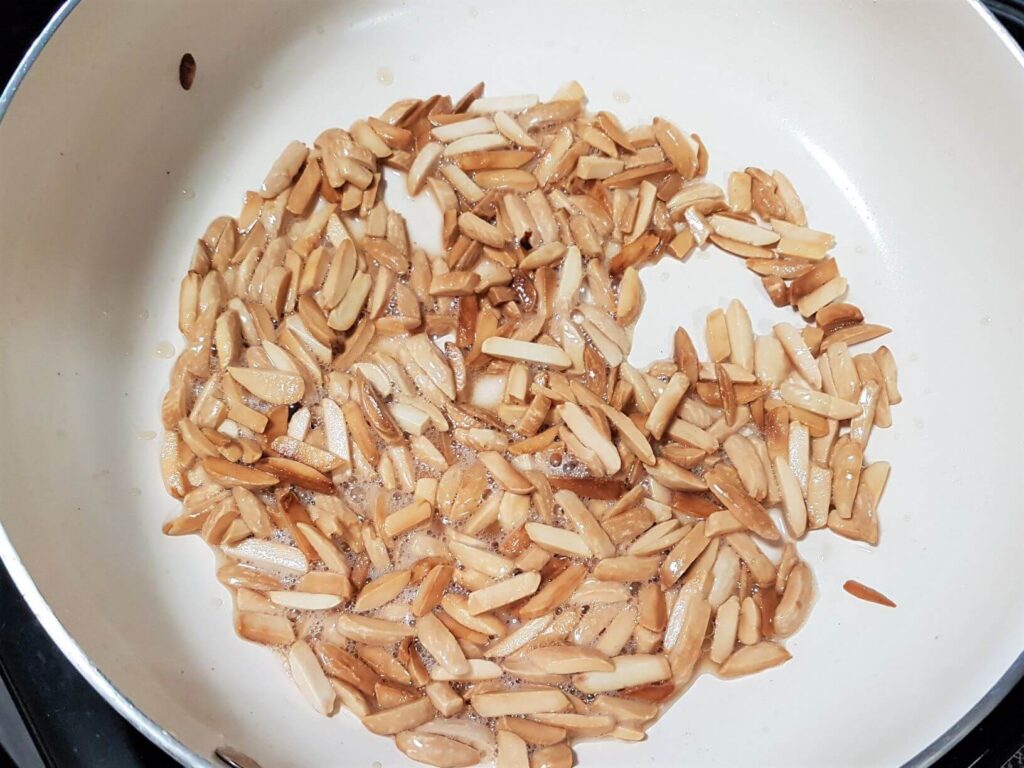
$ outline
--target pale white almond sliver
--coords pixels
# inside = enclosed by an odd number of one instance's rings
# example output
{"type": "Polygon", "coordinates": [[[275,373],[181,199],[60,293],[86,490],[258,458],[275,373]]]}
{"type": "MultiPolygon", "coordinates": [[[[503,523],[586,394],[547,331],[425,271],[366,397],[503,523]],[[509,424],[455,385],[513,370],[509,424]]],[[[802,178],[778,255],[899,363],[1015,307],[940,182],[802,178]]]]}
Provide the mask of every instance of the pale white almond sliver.
{"type": "Polygon", "coordinates": [[[618,656],[612,660],[616,668],[608,673],[604,671],[583,673],[574,677],[573,682],[577,689],[584,693],[603,693],[646,684],[659,682],[671,678],[671,671],[667,658],[662,655],[633,654],[618,656]]]}
{"type": "Polygon", "coordinates": [[[294,591],[269,591],[266,596],[276,605],[297,610],[328,610],[335,607],[341,603],[341,598],[336,595],[294,591]]]}
{"type": "Polygon", "coordinates": [[[333,710],[336,698],[335,692],[311,648],[305,641],[300,640],[293,644],[288,654],[289,670],[297,686],[312,706],[322,715],[330,715],[333,710]]]}

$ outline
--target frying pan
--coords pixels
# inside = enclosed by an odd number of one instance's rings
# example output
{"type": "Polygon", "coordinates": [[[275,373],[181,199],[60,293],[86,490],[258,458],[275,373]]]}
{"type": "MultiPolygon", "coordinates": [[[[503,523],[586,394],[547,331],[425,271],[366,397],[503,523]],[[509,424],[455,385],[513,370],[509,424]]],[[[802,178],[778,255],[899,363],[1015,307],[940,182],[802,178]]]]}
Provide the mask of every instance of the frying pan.
{"type": "MultiPolygon", "coordinates": [[[[89,681],[138,728],[186,765],[208,765],[217,747],[234,746],[266,767],[407,765],[388,741],[372,736],[346,714],[323,720],[306,706],[272,653],[234,637],[228,597],[214,577],[214,557],[200,540],[166,540],[159,529],[177,505],[162,493],[157,460],[158,403],[172,363],[156,354],[166,341],[180,349],[174,302],[194,240],[213,216],[236,210],[287,141],[376,112],[400,97],[462,91],[484,79],[490,93],[551,92],[571,78],[584,84],[594,109],[613,109],[627,124],[663,113],[708,142],[713,181],[747,165],[784,169],[807,203],[811,224],[834,233],[852,297],[871,319],[890,325],[905,398],[891,430],[875,432],[869,458],[892,462],[893,473],[880,510],[883,540],[876,549],[818,532],[799,545],[817,575],[818,600],[808,625],[788,643],[795,659],[769,673],[729,683],[704,675],[639,744],[587,743],[577,750],[582,765],[927,765],[983,716],[1024,672],[1024,612],[1019,610],[1024,526],[1016,491],[1021,467],[1019,302],[1024,295],[1024,219],[1017,210],[1024,187],[1024,70],[1021,53],[979,5],[961,1],[810,3],[793,0],[616,3],[332,2],[88,0],[66,4],[31,52],[0,103],[0,298],[5,316],[0,338],[0,474],[3,559],[40,621],[89,681]],[[850,577],[880,588],[900,605],[889,611],[848,597],[839,586],[850,577]],[[196,85],[187,93],[178,85],[177,64],[187,50],[197,59],[196,85]]],[[[698,330],[703,313],[735,296],[747,303],[759,333],[781,318],[737,258],[712,252],[644,269],[647,306],[637,332],[636,363],[664,356],[677,323],[698,330]]],[[[437,223],[419,203],[404,203],[426,245],[437,223]]]]}

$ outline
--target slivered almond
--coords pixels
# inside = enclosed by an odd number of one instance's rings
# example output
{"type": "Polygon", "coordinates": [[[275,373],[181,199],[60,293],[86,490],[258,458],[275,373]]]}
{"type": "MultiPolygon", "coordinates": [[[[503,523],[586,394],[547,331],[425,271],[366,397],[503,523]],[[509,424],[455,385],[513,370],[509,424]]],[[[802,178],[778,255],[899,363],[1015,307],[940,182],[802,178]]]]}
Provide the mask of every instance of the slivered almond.
{"type": "Polygon", "coordinates": [[[529,744],[545,747],[556,745],[565,740],[567,732],[563,729],[542,724],[533,720],[517,717],[502,716],[497,721],[499,732],[506,731],[516,734],[529,744]]]}
{"type": "Polygon", "coordinates": [[[735,652],[719,666],[718,675],[725,678],[734,678],[759,672],[779,665],[789,660],[791,656],[785,649],[772,642],[764,641],[759,643],[740,648],[735,652]]]}
{"type": "Polygon", "coordinates": [[[669,425],[667,434],[669,438],[677,442],[691,445],[708,453],[715,453],[719,447],[718,440],[706,431],[695,425],[682,419],[677,419],[669,425]]]}
{"type": "Polygon", "coordinates": [[[280,481],[276,476],[252,467],[237,464],[218,456],[203,459],[202,466],[208,477],[214,482],[222,486],[231,488],[238,487],[249,489],[257,489],[270,487],[275,485],[280,481]]]}
{"type": "Polygon", "coordinates": [[[568,708],[570,704],[565,695],[556,688],[537,687],[529,689],[504,691],[499,693],[481,693],[470,696],[470,704],[480,717],[498,717],[516,715],[529,715],[545,712],[558,712],[568,708]]]}
{"type": "Polygon", "coordinates": [[[514,631],[504,637],[494,641],[484,649],[484,655],[488,657],[504,657],[516,652],[536,640],[546,631],[552,623],[554,618],[553,613],[521,623],[514,631]]]}
{"type": "Polygon", "coordinates": [[[530,660],[544,671],[559,674],[571,674],[594,671],[610,671],[614,670],[614,665],[606,655],[594,649],[571,646],[559,645],[539,648],[532,651],[527,655],[530,660]]]}
{"type": "Polygon", "coordinates": [[[335,607],[341,603],[341,598],[336,595],[312,593],[295,590],[291,591],[273,591],[266,593],[270,600],[276,605],[291,609],[311,611],[318,610],[328,610],[335,607]]]}
{"type": "Polygon", "coordinates": [[[737,553],[747,566],[757,583],[763,585],[773,583],[776,576],[775,568],[771,561],[760,549],[751,537],[745,533],[731,533],[724,536],[725,540],[737,553]]]}
{"type": "Polygon", "coordinates": [[[483,353],[500,359],[530,363],[544,366],[560,370],[566,369],[572,366],[572,359],[560,348],[538,343],[508,339],[496,336],[492,336],[484,341],[481,348],[483,353]]]}
{"type": "Polygon", "coordinates": [[[666,680],[671,676],[671,671],[667,658],[662,655],[651,655],[635,654],[619,656],[612,659],[614,670],[589,672],[578,675],[573,678],[573,683],[577,689],[583,693],[592,694],[604,693],[666,680]]]}
{"type": "Polygon", "coordinates": [[[253,564],[265,570],[276,571],[301,575],[307,572],[309,567],[308,561],[303,553],[298,549],[274,540],[247,539],[237,544],[222,547],[222,551],[231,558],[253,564]]]}
{"type": "Polygon", "coordinates": [[[364,717],[362,721],[364,726],[373,733],[380,735],[392,735],[407,731],[430,720],[434,715],[435,711],[428,698],[424,697],[391,709],[387,709],[364,717]]]}
{"type": "Polygon", "coordinates": [[[516,601],[533,594],[537,589],[541,580],[540,574],[535,572],[524,572],[488,587],[471,592],[468,599],[468,610],[473,615],[483,613],[516,601]]]}
{"type": "Polygon", "coordinates": [[[841,342],[851,346],[873,340],[891,332],[891,329],[885,326],[864,323],[856,325],[845,327],[835,331],[824,338],[821,345],[821,352],[826,351],[833,344],[841,342]]]}
{"type": "Polygon", "coordinates": [[[476,570],[495,578],[504,578],[511,575],[516,565],[510,559],[486,549],[471,546],[461,542],[453,540],[449,542],[448,547],[454,557],[466,567],[476,570]]]}
{"type": "Polygon", "coordinates": [[[799,482],[790,465],[783,456],[776,456],[774,462],[775,473],[780,489],[786,521],[793,536],[797,538],[802,537],[807,527],[807,512],[804,498],[799,482]]]}
{"type": "Polygon", "coordinates": [[[787,323],[778,323],[773,329],[775,335],[781,344],[791,362],[807,382],[815,389],[820,390],[822,385],[822,378],[813,356],[799,332],[791,325],[787,323]]]}
{"type": "Polygon", "coordinates": [[[329,716],[333,711],[336,698],[335,690],[330,684],[310,646],[303,639],[293,644],[289,651],[288,658],[289,670],[294,681],[309,703],[322,715],[329,716]]]}
{"type": "Polygon", "coordinates": [[[581,735],[590,736],[597,736],[609,734],[617,722],[615,718],[609,715],[569,713],[539,713],[531,715],[532,719],[545,724],[563,728],[581,735]]]}
{"type": "Polygon", "coordinates": [[[304,442],[287,436],[279,436],[271,443],[273,450],[285,457],[294,459],[310,466],[323,473],[329,473],[344,466],[344,461],[335,455],[304,442]]]}
{"type": "Polygon", "coordinates": [[[715,214],[709,217],[709,222],[717,234],[725,238],[754,246],[770,246],[778,242],[779,236],[777,232],[727,216],[715,214]]]}
{"type": "Polygon", "coordinates": [[[843,420],[854,418],[861,415],[863,409],[858,403],[845,401],[829,394],[800,387],[787,381],[782,384],[781,393],[786,402],[803,409],[832,419],[843,420]]]}
{"type": "Polygon", "coordinates": [[[592,552],[579,534],[560,528],[539,523],[529,522],[526,526],[526,532],[532,541],[543,548],[556,554],[588,558],[592,556],[592,552]]]}
{"type": "Polygon", "coordinates": [[[287,458],[271,456],[263,459],[255,464],[255,469],[278,478],[279,482],[290,483],[316,492],[328,494],[333,493],[335,489],[332,480],[308,465],[287,458]]]}
{"type": "Polygon", "coordinates": [[[427,613],[418,619],[416,626],[418,640],[443,668],[455,676],[464,676],[470,673],[470,664],[455,638],[445,625],[439,621],[433,613],[427,613]]]}
{"type": "Polygon", "coordinates": [[[810,571],[805,563],[797,563],[793,568],[788,577],[783,595],[775,611],[772,625],[777,635],[784,636],[790,635],[797,630],[807,617],[813,596],[813,584],[810,571]]]}
{"type": "Polygon", "coordinates": [[[571,596],[582,582],[586,575],[586,568],[579,564],[573,564],[551,579],[530,598],[519,610],[520,617],[527,620],[545,615],[561,605],[571,596]]]}
{"type": "Polygon", "coordinates": [[[842,585],[845,591],[859,599],[885,606],[895,608],[896,604],[890,599],[883,594],[874,589],[854,580],[848,580],[842,585]]]}
{"type": "Polygon", "coordinates": [[[236,631],[241,637],[261,644],[278,646],[290,644],[295,641],[295,632],[292,624],[286,617],[259,613],[252,613],[242,612],[237,615],[236,622],[236,631]]]}
{"type": "Polygon", "coordinates": [[[491,474],[499,485],[507,491],[519,494],[530,494],[534,489],[533,484],[517,470],[499,453],[492,451],[486,451],[479,454],[478,458],[491,474]]]}
{"type": "Polygon", "coordinates": [[[391,601],[403,591],[410,581],[410,571],[405,570],[391,572],[381,576],[365,585],[357,597],[353,605],[353,610],[359,612],[371,611],[391,601]]]}
{"type": "Polygon", "coordinates": [[[395,743],[399,750],[412,760],[439,768],[463,768],[476,765],[481,757],[480,752],[475,748],[454,739],[440,735],[406,730],[395,734],[395,743]]]}
{"type": "Polygon", "coordinates": [[[414,627],[392,621],[348,614],[342,614],[337,617],[334,630],[344,637],[372,645],[381,645],[388,646],[406,637],[414,636],[415,632],[414,627]]]}
{"type": "Polygon", "coordinates": [[[702,521],[697,524],[669,553],[660,567],[660,579],[663,586],[669,587],[675,584],[695,561],[708,545],[710,541],[705,532],[705,523],[702,521]]]}
{"type": "Polygon", "coordinates": [[[593,576],[598,579],[613,581],[642,582],[649,580],[657,573],[661,559],[656,556],[640,556],[628,555],[624,556],[603,559],[594,567],[593,576]]]}
{"type": "Polygon", "coordinates": [[[324,571],[309,572],[301,577],[296,584],[296,590],[319,595],[345,597],[351,590],[350,584],[346,578],[340,574],[324,571]]]}
{"type": "Polygon", "coordinates": [[[453,573],[453,566],[443,563],[434,566],[420,584],[416,595],[412,602],[413,615],[419,617],[427,613],[440,604],[443,595],[451,581],[453,573]]]}
{"type": "Polygon", "coordinates": [[[608,474],[613,474],[621,468],[621,459],[615,447],[607,437],[599,432],[591,420],[576,403],[567,402],[556,410],[567,425],[586,447],[594,450],[608,474]]]}
{"type": "Polygon", "coordinates": [[[466,660],[469,666],[469,671],[462,675],[458,676],[453,675],[441,666],[434,667],[431,673],[431,679],[439,681],[447,681],[464,682],[499,679],[503,673],[500,666],[495,662],[483,659],[470,658],[466,660]]]}
{"type": "Polygon", "coordinates": [[[669,461],[659,458],[654,465],[647,468],[649,474],[658,482],[670,489],[684,491],[701,491],[707,488],[705,481],[689,471],[669,461]]]}
{"type": "MultiPolygon", "coordinates": [[[[595,555],[602,557],[608,557],[614,554],[615,549],[606,533],[593,515],[573,492],[564,489],[555,492],[555,500],[562,509],[567,517],[576,527],[587,549],[595,555]]],[[[527,534],[535,541],[532,534],[528,529],[527,534]]],[[[541,546],[545,546],[543,542],[538,542],[541,546]]]]}

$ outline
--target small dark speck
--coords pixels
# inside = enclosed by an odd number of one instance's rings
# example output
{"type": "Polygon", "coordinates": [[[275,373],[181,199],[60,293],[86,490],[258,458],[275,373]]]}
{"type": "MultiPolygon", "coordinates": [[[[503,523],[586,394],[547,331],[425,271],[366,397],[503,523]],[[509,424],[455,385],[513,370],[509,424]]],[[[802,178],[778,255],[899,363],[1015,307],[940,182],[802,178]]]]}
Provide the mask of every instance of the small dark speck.
{"type": "Polygon", "coordinates": [[[182,57],[179,66],[179,81],[183,90],[190,90],[194,82],[196,74],[197,67],[195,59],[191,53],[185,53],[182,57]]]}

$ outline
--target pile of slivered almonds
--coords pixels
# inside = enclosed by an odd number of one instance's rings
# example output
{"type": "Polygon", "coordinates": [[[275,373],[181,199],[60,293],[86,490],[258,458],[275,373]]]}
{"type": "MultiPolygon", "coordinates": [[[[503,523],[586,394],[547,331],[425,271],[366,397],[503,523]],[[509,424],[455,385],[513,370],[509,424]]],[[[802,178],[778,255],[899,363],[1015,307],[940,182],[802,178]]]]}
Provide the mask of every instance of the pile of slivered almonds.
{"type": "Polygon", "coordinates": [[[170,535],[197,533],[220,553],[218,579],[233,592],[238,635],[283,651],[294,683],[320,714],[349,709],[372,733],[392,736],[401,752],[428,765],[454,767],[495,759],[500,768],[562,768],[573,765],[572,741],[603,736],[637,741],[699,670],[731,678],[774,667],[790,657],[778,640],[798,630],[811,605],[814,580],[792,543],[816,528],[875,545],[878,537],[877,507],[890,467],[864,461],[871,429],[890,426],[890,406],[900,401],[894,360],[887,347],[854,355],[852,348],[888,333],[843,299],[848,287],[829,251],[835,238],[807,227],[804,207],[787,177],[752,167],[730,174],[725,190],[704,179],[709,156],[700,138],[661,118],[627,131],[609,112],[587,113],[583,90],[574,82],[543,103],[536,96],[484,97],[482,84],[456,102],[446,96],[397,102],[380,115],[288,145],[236,218],[216,218],[198,242],[180,292],[180,327],[187,340],[163,404],[162,470],[167,489],[185,509],[163,528],[170,535]],[[745,260],[777,307],[793,307],[794,318],[757,337],[740,301],[708,314],[703,355],[682,327],[674,333],[674,357],[637,370],[627,360],[643,294],[638,269],[663,257],[682,259],[709,242],[745,260]],[[403,218],[383,203],[383,169],[401,172],[410,195],[429,190],[443,216],[443,253],[427,253],[410,241],[403,218]]]}

